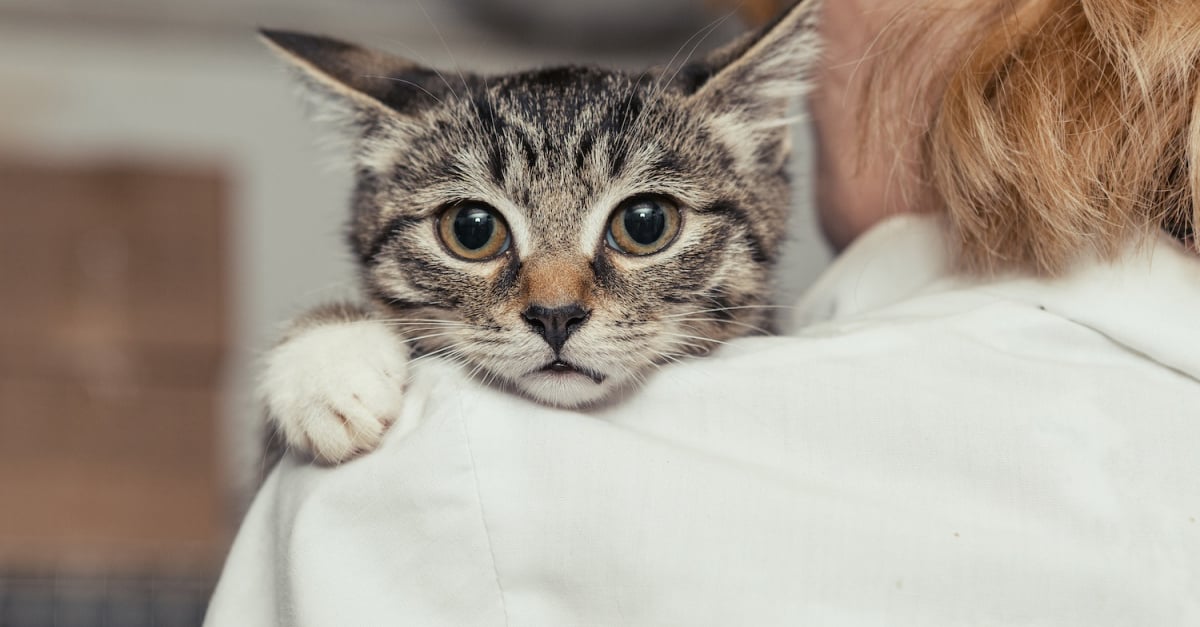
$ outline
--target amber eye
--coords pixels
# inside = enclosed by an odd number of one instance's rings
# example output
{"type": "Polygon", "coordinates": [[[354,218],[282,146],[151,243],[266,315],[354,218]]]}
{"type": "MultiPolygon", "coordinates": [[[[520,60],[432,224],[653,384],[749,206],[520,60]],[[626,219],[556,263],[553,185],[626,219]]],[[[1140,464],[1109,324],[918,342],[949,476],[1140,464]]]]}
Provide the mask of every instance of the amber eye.
{"type": "Polygon", "coordinates": [[[678,207],[668,199],[660,197],[643,197],[628,198],[617,209],[610,220],[607,241],[612,248],[629,255],[641,256],[653,254],[666,248],[674,239],[679,230],[681,220],[678,207]]]}
{"type": "Polygon", "coordinates": [[[508,250],[510,243],[509,231],[504,221],[495,209],[483,203],[477,202],[464,202],[448,208],[439,219],[439,235],[446,247],[455,255],[470,261],[482,261],[491,259],[508,250]]]}

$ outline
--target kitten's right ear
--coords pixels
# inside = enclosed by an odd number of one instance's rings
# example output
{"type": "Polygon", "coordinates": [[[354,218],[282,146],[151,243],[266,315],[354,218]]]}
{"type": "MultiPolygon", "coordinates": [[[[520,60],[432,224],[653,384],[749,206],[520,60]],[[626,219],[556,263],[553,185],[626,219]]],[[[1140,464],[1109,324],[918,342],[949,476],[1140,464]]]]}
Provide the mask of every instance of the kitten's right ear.
{"type": "Polygon", "coordinates": [[[788,99],[806,92],[813,66],[821,54],[817,26],[822,0],[794,0],[793,4],[758,32],[743,38],[712,53],[708,58],[685,67],[682,74],[689,75],[697,96],[722,101],[735,106],[764,107],[786,107],[788,99]]]}
{"type": "Polygon", "coordinates": [[[327,37],[280,30],[260,29],[259,33],[266,44],[297,70],[310,90],[320,98],[322,107],[334,109],[334,113],[357,117],[389,112],[412,113],[441,100],[437,83],[433,79],[437,73],[392,55],[327,37]]]}

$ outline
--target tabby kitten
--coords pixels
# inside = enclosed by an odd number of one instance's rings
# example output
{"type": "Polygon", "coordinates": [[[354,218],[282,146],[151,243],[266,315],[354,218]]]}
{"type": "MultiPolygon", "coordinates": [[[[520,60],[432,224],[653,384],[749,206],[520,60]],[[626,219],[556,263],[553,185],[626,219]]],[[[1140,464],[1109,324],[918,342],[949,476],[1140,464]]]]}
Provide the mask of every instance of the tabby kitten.
{"type": "Polygon", "coordinates": [[[758,34],[676,70],[656,68],[640,74],[584,67],[565,67],[488,77],[473,75],[445,79],[434,70],[340,41],[298,33],[263,31],[266,41],[296,67],[325,112],[346,123],[353,134],[356,175],[350,234],[368,304],[324,306],[300,318],[268,358],[262,389],[272,423],[289,446],[325,462],[338,462],[375,447],[400,409],[409,356],[439,354],[462,363],[471,374],[540,402],[568,408],[594,405],[635,384],[655,366],[682,356],[703,354],[722,341],[766,326],[765,304],[789,209],[789,112],[817,53],[814,0],[803,0],[758,34]]]}

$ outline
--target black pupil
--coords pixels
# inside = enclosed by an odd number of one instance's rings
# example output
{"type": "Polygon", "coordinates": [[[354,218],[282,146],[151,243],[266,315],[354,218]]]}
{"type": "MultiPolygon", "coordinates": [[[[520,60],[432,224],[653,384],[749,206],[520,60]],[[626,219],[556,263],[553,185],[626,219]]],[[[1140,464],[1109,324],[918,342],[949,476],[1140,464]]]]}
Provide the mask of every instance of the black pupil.
{"type": "Polygon", "coordinates": [[[494,216],[487,210],[477,207],[470,207],[460,210],[454,221],[454,233],[460,244],[469,250],[477,250],[486,246],[491,240],[496,228],[494,216]]]}
{"type": "Polygon", "coordinates": [[[623,220],[625,230],[632,240],[641,245],[650,245],[656,243],[663,235],[666,225],[666,215],[659,203],[644,201],[629,207],[625,212],[623,220]]]}

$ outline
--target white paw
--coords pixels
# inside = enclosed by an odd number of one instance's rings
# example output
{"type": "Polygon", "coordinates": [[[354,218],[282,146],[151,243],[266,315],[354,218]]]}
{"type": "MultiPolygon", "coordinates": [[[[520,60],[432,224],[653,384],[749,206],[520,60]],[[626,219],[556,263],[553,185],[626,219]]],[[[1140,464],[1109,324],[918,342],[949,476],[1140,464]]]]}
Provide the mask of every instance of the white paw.
{"type": "Polygon", "coordinates": [[[386,430],[397,420],[402,406],[403,388],[407,370],[408,352],[404,344],[382,323],[366,321],[325,324],[303,331],[272,350],[267,357],[261,389],[271,419],[290,448],[311,456],[322,463],[336,464],[377,448],[386,430]]]}

